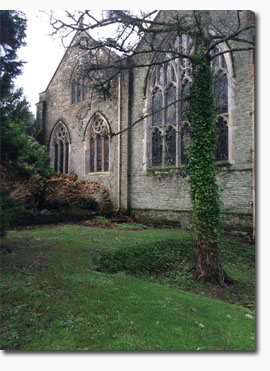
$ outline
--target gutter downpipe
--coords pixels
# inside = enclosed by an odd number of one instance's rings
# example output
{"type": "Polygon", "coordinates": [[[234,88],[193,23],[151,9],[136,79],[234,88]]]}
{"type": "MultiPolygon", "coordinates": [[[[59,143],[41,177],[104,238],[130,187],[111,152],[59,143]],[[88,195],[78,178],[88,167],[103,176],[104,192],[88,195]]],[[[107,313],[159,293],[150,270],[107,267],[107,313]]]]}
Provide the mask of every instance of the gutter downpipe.
{"type": "Polygon", "coordinates": [[[130,59],[128,59],[128,67],[129,65],[128,74],[128,110],[127,114],[128,123],[127,121],[128,126],[127,137],[127,215],[131,216],[131,159],[132,147],[131,149],[132,143],[131,139],[132,131],[131,133],[132,127],[131,129],[132,123],[132,111],[133,89],[133,74],[132,63],[130,59]]]}
{"type": "Polygon", "coordinates": [[[255,197],[256,194],[255,189],[256,178],[255,173],[255,167],[256,163],[255,156],[255,64],[255,54],[253,49],[251,52],[251,64],[252,92],[252,113],[251,111],[252,119],[252,189],[253,205],[252,203],[253,209],[253,219],[252,234],[252,238],[255,239],[255,233],[256,235],[255,226],[256,223],[255,218],[256,218],[255,197]]]}
{"type": "Polygon", "coordinates": [[[122,87],[121,74],[119,74],[118,81],[118,130],[118,179],[118,186],[117,205],[118,213],[120,212],[121,208],[121,167],[122,169],[121,162],[121,130],[122,110],[122,87]]]}

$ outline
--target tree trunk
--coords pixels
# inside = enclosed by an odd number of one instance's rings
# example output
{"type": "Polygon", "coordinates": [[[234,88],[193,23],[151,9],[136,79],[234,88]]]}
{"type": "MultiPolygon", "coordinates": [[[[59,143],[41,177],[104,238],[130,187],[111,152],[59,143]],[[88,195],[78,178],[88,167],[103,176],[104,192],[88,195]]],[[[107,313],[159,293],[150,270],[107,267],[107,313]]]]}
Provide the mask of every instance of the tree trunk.
{"type": "Polygon", "coordinates": [[[199,240],[201,241],[197,241],[196,252],[196,268],[195,279],[198,281],[216,283],[224,287],[227,277],[220,263],[218,251],[218,246],[215,244],[208,243],[205,241],[199,240]]]}

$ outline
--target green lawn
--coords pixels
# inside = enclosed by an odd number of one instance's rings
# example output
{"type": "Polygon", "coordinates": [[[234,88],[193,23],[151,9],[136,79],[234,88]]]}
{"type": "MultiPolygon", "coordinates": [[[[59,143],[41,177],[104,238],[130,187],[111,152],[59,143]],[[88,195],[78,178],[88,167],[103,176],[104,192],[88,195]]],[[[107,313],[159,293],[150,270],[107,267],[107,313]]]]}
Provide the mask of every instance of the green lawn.
{"type": "Polygon", "coordinates": [[[93,228],[74,225],[67,225],[9,232],[4,244],[1,262],[1,349],[20,350],[255,350],[255,321],[253,309],[254,301],[254,247],[234,239],[225,239],[222,243],[221,256],[227,272],[237,280],[233,287],[223,289],[209,285],[195,284],[188,270],[192,263],[192,254],[186,254],[177,270],[156,274],[145,274],[138,277],[122,272],[112,274],[96,271],[93,262],[103,251],[113,252],[120,248],[136,248],[144,244],[166,243],[168,239],[177,241],[181,240],[187,246],[186,250],[192,249],[193,243],[189,233],[174,229],[144,229],[130,230],[131,226],[125,225],[112,229],[93,228]]]}

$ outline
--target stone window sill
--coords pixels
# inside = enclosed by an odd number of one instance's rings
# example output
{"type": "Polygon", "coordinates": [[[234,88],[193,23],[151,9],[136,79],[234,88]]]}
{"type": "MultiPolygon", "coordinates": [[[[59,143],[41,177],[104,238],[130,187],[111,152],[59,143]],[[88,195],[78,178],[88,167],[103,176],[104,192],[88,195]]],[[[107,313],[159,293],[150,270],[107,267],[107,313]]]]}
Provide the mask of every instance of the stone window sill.
{"type": "Polygon", "coordinates": [[[98,176],[109,175],[109,172],[91,172],[86,174],[88,176],[98,176]]]}

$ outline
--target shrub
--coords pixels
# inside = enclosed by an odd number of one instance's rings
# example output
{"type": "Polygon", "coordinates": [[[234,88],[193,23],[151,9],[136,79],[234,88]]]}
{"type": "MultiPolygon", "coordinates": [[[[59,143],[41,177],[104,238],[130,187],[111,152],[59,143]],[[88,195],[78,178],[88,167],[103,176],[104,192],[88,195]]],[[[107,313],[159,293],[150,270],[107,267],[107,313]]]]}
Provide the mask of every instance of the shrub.
{"type": "Polygon", "coordinates": [[[135,275],[158,274],[167,271],[175,270],[176,266],[178,266],[183,258],[189,255],[189,250],[193,251],[190,241],[184,240],[167,240],[165,241],[159,241],[144,245],[139,245],[126,247],[122,247],[112,252],[103,252],[94,258],[94,263],[100,271],[108,273],[115,273],[121,271],[125,271],[135,275]]]}
{"type": "Polygon", "coordinates": [[[80,179],[74,174],[58,174],[48,179],[42,177],[38,174],[34,174],[30,180],[21,181],[8,179],[5,176],[5,183],[11,191],[11,195],[16,201],[20,201],[24,203],[26,209],[36,208],[41,209],[45,208],[59,210],[67,206],[71,207],[74,206],[93,210],[100,206],[100,208],[108,209],[111,205],[108,189],[99,182],[80,179]]]}
{"type": "Polygon", "coordinates": [[[82,198],[78,201],[78,205],[81,209],[86,210],[97,210],[98,208],[98,202],[92,197],[85,197],[87,198],[82,198]]]}
{"type": "Polygon", "coordinates": [[[108,225],[112,222],[106,218],[107,217],[101,216],[96,216],[93,220],[95,223],[104,225],[108,225]]]}
{"type": "Polygon", "coordinates": [[[64,207],[68,206],[69,202],[67,200],[63,199],[52,199],[54,200],[46,201],[43,205],[46,209],[51,210],[62,211],[64,207]]]}
{"type": "Polygon", "coordinates": [[[4,237],[7,233],[7,231],[9,227],[10,221],[12,216],[15,212],[16,203],[14,199],[9,196],[9,192],[2,186],[1,185],[0,192],[0,237],[4,237]]]}
{"type": "Polygon", "coordinates": [[[106,207],[110,206],[110,199],[108,190],[99,182],[91,181],[87,181],[83,179],[79,179],[75,174],[58,174],[57,176],[50,178],[47,182],[45,191],[46,193],[45,201],[51,203],[57,200],[61,200],[65,203],[68,199],[68,206],[81,205],[86,208],[90,207],[90,204],[95,207],[99,204],[106,208],[106,207]],[[89,201],[91,197],[92,201],[89,201]]]}

